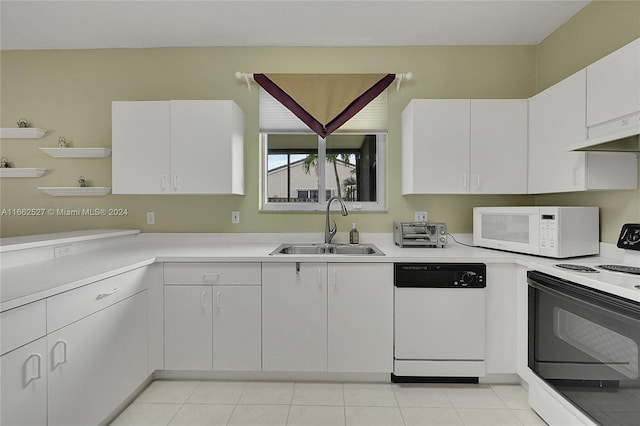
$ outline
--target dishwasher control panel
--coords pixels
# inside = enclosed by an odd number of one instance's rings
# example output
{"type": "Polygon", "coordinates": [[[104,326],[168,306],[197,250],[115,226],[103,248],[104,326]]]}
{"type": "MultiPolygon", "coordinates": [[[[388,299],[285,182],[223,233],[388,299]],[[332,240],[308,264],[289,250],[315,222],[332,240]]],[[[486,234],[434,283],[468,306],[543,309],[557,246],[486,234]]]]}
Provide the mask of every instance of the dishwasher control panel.
{"type": "Polygon", "coordinates": [[[486,287],[486,265],[482,263],[394,263],[394,283],[395,287],[419,288],[482,288],[486,287]]]}

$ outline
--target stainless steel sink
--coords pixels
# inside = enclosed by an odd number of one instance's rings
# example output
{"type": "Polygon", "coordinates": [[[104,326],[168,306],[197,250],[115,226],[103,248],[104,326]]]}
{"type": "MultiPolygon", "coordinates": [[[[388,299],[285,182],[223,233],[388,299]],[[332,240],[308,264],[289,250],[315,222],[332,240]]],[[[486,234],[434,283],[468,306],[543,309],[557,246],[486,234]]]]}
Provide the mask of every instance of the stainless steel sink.
{"type": "Polygon", "coordinates": [[[339,245],[331,248],[331,253],[335,254],[354,255],[385,255],[377,247],[368,245],[360,245],[356,246],[344,245],[339,245]]]}
{"type": "Polygon", "coordinates": [[[286,243],[277,247],[270,255],[348,255],[371,256],[384,256],[385,254],[373,244],[362,244],[354,246],[343,244],[290,244],[286,243]]]}
{"type": "Polygon", "coordinates": [[[273,252],[270,254],[326,254],[326,249],[320,245],[302,245],[284,244],[280,246],[273,252]]]}

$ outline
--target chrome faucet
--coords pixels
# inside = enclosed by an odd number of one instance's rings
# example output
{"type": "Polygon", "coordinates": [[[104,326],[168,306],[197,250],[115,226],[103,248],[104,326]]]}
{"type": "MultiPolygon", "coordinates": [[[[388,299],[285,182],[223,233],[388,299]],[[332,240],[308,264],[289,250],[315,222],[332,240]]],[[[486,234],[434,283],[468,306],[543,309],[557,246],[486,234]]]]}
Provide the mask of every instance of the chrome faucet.
{"type": "Polygon", "coordinates": [[[325,244],[330,244],[332,239],[337,231],[337,226],[335,220],[333,222],[333,227],[330,226],[330,222],[329,217],[331,203],[335,200],[338,200],[341,206],[341,216],[348,216],[348,211],[346,206],[343,200],[338,196],[332,196],[327,202],[326,213],[325,236],[325,244]]]}

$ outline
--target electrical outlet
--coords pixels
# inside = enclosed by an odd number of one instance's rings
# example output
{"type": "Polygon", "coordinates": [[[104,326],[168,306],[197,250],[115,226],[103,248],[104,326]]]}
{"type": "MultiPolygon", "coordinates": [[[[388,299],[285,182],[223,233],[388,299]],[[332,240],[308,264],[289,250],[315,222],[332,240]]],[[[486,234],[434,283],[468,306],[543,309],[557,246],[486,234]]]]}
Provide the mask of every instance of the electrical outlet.
{"type": "Polygon", "coordinates": [[[152,225],[156,224],[155,223],[155,213],[153,212],[147,212],[146,214],[147,220],[147,224],[152,225]]]}
{"type": "Polygon", "coordinates": [[[54,250],[54,258],[56,258],[70,255],[71,253],[71,246],[69,245],[64,246],[55,247],[54,250]]]}
{"type": "Polygon", "coordinates": [[[425,211],[416,211],[414,212],[415,218],[415,222],[427,222],[428,220],[428,213],[425,211]]]}
{"type": "Polygon", "coordinates": [[[238,211],[232,211],[232,224],[239,224],[240,222],[240,212],[238,211]]]}

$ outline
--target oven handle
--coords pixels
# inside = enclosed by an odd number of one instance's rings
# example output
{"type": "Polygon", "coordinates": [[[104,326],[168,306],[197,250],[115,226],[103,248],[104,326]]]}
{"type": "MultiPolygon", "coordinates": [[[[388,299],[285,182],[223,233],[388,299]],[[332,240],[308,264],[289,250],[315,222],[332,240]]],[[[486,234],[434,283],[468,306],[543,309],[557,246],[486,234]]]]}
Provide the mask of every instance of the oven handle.
{"type": "Polygon", "coordinates": [[[628,317],[633,317],[640,322],[640,303],[639,303],[600,291],[583,286],[579,284],[536,271],[528,271],[527,276],[528,286],[545,291],[549,293],[598,308],[613,311],[628,317]]]}

